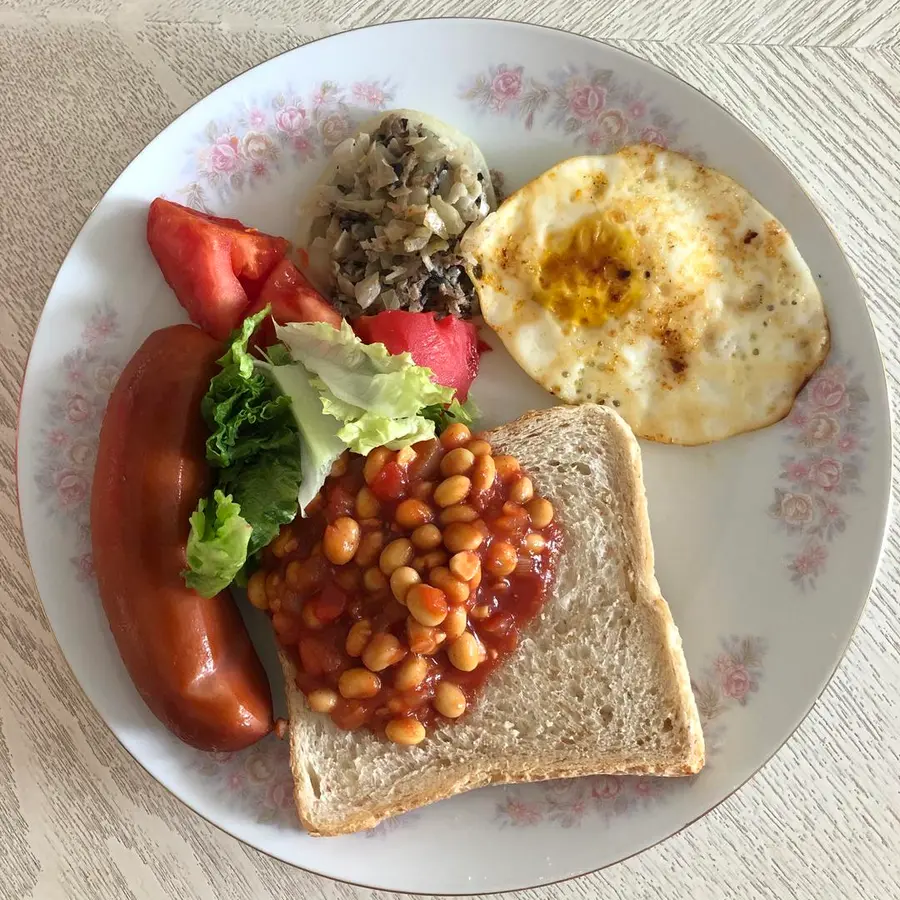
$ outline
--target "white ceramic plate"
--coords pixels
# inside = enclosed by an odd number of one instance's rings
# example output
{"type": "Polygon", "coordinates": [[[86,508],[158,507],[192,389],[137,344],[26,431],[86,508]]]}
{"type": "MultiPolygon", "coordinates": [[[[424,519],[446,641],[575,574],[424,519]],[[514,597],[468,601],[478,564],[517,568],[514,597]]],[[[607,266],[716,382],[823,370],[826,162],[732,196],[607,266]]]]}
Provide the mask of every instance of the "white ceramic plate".
{"type": "MultiPolygon", "coordinates": [[[[332,37],[282,55],[236,78],[187,111],[143,150],[102,199],[73,245],[49,296],[33,346],[21,404],[18,478],[24,529],[38,587],[59,643],[88,696],[122,743],[150,773],[202,816],[260,850],[323,875],[384,889],[448,893],[488,892],[548,883],[614,863],[674,833],[712,808],[759,769],[803,719],[838,664],[861,612],[877,566],[889,500],[890,425],[884,377],[873,330],[849,267],[821,216],[776,157],[739,123],[699,93],[641,60],[586,39],[536,27],[488,21],[439,20],[387,25],[332,37]],[[146,206],[158,194],[288,236],[296,234],[296,208],[334,145],[371,111],[394,106],[421,108],[472,134],[510,189],[566,157],[648,139],[696,154],[744,184],[787,225],[820,283],[833,329],[833,352],[784,422],[760,432],[696,449],[644,445],[646,479],[660,582],[681,631],[706,732],[709,763],[701,776],[688,780],[605,777],[480,790],[402,817],[365,835],[311,840],[293,818],[286,746],[272,738],[241,754],[203,755],[176,741],[147,711],[122,667],[96,594],[90,554],[88,502],[98,431],[109,391],[125,361],[152,330],[185,319],[145,245],[146,206]]],[[[485,356],[475,393],[488,426],[551,402],[499,349],[485,356]]],[[[271,640],[261,616],[251,622],[269,659],[271,640]]]]}

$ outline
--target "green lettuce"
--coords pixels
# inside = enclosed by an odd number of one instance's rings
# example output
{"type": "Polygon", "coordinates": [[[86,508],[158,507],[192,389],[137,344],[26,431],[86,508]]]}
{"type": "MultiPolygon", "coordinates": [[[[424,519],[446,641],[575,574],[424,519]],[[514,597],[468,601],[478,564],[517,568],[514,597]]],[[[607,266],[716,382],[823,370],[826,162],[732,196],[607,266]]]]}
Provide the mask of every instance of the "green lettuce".
{"type": "Polygon", "coordinates": [[[286,345],[294,359],[300,361],[336,399],[374,414],[397,418],[416,416],[423,407],[439,403],[450,403],[454,390],[433,383],[431,370],[416,365],[409,353],[391,355],[383,344],[363,344],[345,320],[339,330],[325,323],[296,323],[276,327],[278,338],[286,345]]]}
{"type": "Polygon", "coordinates": [[[280,394],[263,372],[259,371],[248,351],[248,344],[255,330],[268,313],[266,309],[244,321],[241,328],[234,336],[227,352],[219,361],[222,371],[212,378],[208,391],[201,404],[201,412],[211,432],[206,445],[207,460],[215,467],[224,468],[267,451],[289,448],[297,444],[296,429],[290,408],[290,399],[280,394]]]}
{"type": "Polygon", "coordinates": [[[197,510],[189,517],[191,526],[186,549],[188,568],[184,574],[185,584],[205,597],[213,597],[229,585],[246,562],[253,527],[241,515],[241,505],[220,490],[215,490],[212,499],[213,509],[207,514],[209,502],[205,499],[200,499],[197,510]]]}
{"type": "Polygon", "coordinates": [[[395,449],[435,436],[435,419],[422,414],[422,410],[452,406],[454,390],[433,383],[431,369],[416,365],[408,352],[392,356],[383,344],[363,344],[345,321],[340,330],[322,323],[296,323],[276,327],[277,335],[291,353],[314,376],[310,384],[318,392],[322,410],[341,424],[336,434],[353,452],[365,454],[379,445],[395,449]]]}
{"type": "Polygon", "coordinates": [[[302,473],[301,440],[290,399],[266,373],[267,364],[252,358],[248,349],[251,336],[269,312],[267,308],[244,322],[239,330],[235,332],[225,354],[218,361],[221,371],[212,378],[200,410],[211,431],[206,446],[206,458],[218,475],[212,501],[202,499],[192,517],[188,548],[188,567],[184,581],[205,596],[212,596],[238,577],[249,559],[277,536],[281,526],[296,518],[302,473]],[[215,509],[215,515],[207,515],[207,509],[215,509]]]}
{"type": "MultiPolygon", "coordinates": [[[[299,448],[303,477],[295,498],[302,510],[312,501],[324,483],[334,462],[347,448],[347,443],[338,436],[340,424],[336,419],[324,413],[319,393],[313,386],[309,373],[299,362],[282,365],[267,365],[267,372],[285,396],[290,399],[290,408],[300,435],[299,448]]],[[[270,359],[277,358],[270,354],[270,359]]]]}
{"type": "Polygon", "coordinates": [[[439,434],[453,423],[460,423],[469,426],[479,417],[480,411],[471,397],[463,404],[454,398],[448,405],[436,404],[426,407],[421,411],[421,415],[434,423],[435,431],[439,434]]]}
{"type": "Polygon", "coordinates": [[[298,493],[303,468],[300,454],[291,447],[259,454],[252,458],[223,470],[218,481],[221,490],[228,491],[239,505],[243,516],[253,529],[247,548],[247,556],[251,556],[269,544],[278,534],[282,525],[289,523],[296,517],[298,506],[298,493]]]}

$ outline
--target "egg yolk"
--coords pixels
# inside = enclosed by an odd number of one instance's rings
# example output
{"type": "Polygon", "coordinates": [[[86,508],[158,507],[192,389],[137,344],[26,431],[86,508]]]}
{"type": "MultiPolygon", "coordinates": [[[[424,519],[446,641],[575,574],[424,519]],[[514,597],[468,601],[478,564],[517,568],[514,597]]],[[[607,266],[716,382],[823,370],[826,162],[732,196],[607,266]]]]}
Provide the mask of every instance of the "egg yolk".
{"type": "Polygon", "coordinates": [[[638,301],[642,288],[636,272],[637,247],[635,237],[627,230],[601,215],[585,217],[573,229],[558,233],[549,240],[538,271],[538,284],[534,297],[535,301],[549,310],[560,320],[583,326],[600,326],[609,318],[624,314],[638,301]]]}

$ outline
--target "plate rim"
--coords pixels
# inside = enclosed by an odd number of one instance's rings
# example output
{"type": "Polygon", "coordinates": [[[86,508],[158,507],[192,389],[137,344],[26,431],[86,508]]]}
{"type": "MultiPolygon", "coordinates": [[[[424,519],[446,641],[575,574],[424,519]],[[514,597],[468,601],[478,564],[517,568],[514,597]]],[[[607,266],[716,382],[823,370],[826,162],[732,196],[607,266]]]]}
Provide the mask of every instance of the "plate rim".
{"type": "Polygon", "coordinates": [[[887,444],[884,465],[888,489],[879,524],[880,536],[870,579],[847,637],[838,650],[835,663],[793,728],[752,772],[718,801],[672,832],[616,860],[565,877],[517,887],[440,893],[449,897],[492,896],[507,892],[552,887],[592,875],[628,861],[677,836],[723,804],[753,781],[795,735],[830,686],[856,636],[882,569],[894,502],[892,489],[892,462],[896,446],[890,386],[879,336],[855,272],[830,222],[805,187],[776,151],[740,119],[716,100],[668,69],[605,40],[547,24],[533,23],[493,16],[428,16],[419,18],[405,18],[358,26],[313,38],[302,44],[283,50],[240,71],[188,105],[149,139],[128,161],[91,207],[69,244],[57,268],[43,305],[26,354],[19,390],[14,448],[14,468],[19,529],[25,545],[26,561],[52,637],[73,678],[104,726],[123,750],[154,781],[179,803],[224,834],[279,863],[327,880],[367,890],[385,890],[413,897],[431,897],[434,893],[377,886],[319,872],[295,862],[290,862],[238,836],[225,825],[214,821],[158,779],[126,745],[101,714],[73,669],[52,625],[39,589],[25,532],[21,495],[22,473],[20,467],[22,402],[28,381],[32,352],[43,327],[47,302],[57,288],[60,275],[76,244],[101,205],[128,171],[154,143],[195,108],[245,75],[271,62],[322,42],[360,32],[388,30],[401,26],[432,25],[440,21],[473,24],[488,23],[515,28],[527,32],[546,32],[597,45],[607,51],[627,57],[637,64],[674,81],[709,103],[734,122],[744,134],[767,153],[806,200],[832,239],[852,280],[857,300],[865,313],[869,334],[878,350],[877,361],[873,372],[885,402],[888,425],[887,444]]]}

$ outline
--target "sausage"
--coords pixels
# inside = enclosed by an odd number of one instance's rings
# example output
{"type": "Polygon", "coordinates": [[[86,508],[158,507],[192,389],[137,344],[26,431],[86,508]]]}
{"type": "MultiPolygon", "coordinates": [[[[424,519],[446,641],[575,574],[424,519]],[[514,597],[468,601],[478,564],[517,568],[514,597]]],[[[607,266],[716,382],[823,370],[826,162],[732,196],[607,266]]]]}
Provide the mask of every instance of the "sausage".
{"type": "Polygon", "coordinates": [[[227,590],[208,600],[186,587],[183,580],[190,515],[211,487],[211,475],[205,460],[206,429],[199,409],[223,346],[192,325],[177,325],[153,332],[126,366],[110,398],[102,426],[91,499],[93,557],[102,603],[123,661],[135,685],[150,710],[181,740],[201,750],[235,751],[253,744],[274,728],[270,686],[235,603],[227,590]]]}

